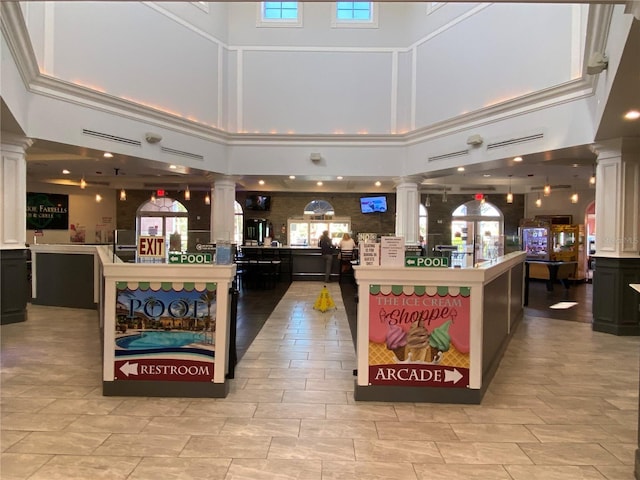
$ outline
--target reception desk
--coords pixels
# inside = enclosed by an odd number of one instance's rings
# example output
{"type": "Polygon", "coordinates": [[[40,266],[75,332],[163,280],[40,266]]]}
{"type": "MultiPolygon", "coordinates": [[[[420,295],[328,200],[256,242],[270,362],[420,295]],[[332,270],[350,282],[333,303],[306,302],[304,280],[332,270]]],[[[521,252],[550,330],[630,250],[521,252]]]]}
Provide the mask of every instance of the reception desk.
{"type": "Polygon", "coordinates": [[[491,262],[486,262],[475,268],[428,268],[355,266],[354,270],[358,288],[357,341],[357,378],[355,388],[355,400],[476,404],[480,402],[498,366],[516,325],[523,317],[524,252],[514,252],[491,262]]]}

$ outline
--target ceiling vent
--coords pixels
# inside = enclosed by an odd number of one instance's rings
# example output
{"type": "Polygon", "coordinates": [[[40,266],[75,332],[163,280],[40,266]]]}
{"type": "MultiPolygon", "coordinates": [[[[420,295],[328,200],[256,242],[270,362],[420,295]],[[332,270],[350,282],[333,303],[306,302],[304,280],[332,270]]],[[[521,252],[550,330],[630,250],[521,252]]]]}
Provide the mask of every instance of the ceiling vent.
{"type": "Polygon", "coordinates": [[[82,132],[85,135],[93,137],[129,145],[141,146],[141,142],[137,140],[130,139],[109,134],[86,129],[83,129],[82,132]]]}
{"type": "Polygon", "coordinates": [[[201,155],[184,151],[179,150],[166,147],[161,147],[161,151],[169,154],[181,156],[193,159],[200,160],[204,160],[204,157],[201,155]]]}
{"type": "Polygon", "coordinates": [[[431,157],[428,157],[428,162],[432,162],[437,161],[453,158],[459,157],[463,156],[468,155],[469,151],[468,149],[464,150],[463,150],[435,156],[431,157]]]}
{"type": "MultiPolygon", "coordinates": [[[[572,187],[573,186],[569,185],[563,184],[565,185],[551,185],[552,192],[553,190],[562,189],[571,189],[572,187]]],[[[544,186],[533,186],[529,189],[532,191],[542,191],[544,190],[544,186]]]]}
{"type": "Polygon", "coordinates": [[[462,192],[468,192],[466,191],[475,192],[480,192],[495,191],[496,189],[497,188],[493,186],[482,185],[478,186],[462,186],[458,189],[462,192]]]}
{"type": "Polygon", "coordinates": [[[527,136],[500,141],[489,143],[487,146],[487,150],[489,150],[519,144],[544,138],[544,133],[540,133],[527,136]]]}

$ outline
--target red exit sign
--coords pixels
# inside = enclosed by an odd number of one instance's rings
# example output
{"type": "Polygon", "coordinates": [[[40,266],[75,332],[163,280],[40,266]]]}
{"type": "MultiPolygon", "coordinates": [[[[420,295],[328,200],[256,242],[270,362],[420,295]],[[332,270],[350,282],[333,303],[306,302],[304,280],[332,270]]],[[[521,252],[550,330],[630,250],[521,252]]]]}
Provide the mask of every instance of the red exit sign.
{"type": "Polygon", "coordinates": [[[140,236],[138,240],[138,257],[165,257],[165,240],[163,237],[149,236],[140,236]]]}

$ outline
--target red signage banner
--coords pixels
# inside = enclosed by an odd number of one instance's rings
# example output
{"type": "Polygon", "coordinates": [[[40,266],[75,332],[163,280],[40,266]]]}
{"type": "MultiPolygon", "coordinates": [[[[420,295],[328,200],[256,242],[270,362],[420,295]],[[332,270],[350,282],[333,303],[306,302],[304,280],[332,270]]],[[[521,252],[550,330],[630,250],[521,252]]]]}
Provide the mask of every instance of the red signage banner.
{"type": "Polygon", "coordinates": [[[115,380],[142,380],[165,381],[189,381],[193,382],[206,381],[213,381],[214,365],[212,362],[193,361],[188,360],[160,359],[155,360],[151,359],[130,359],[132,360],[118,361],[115,362],[115,380]]]}
{"type": "Polygon", "coordinates": [[[369,367],[370,384],[381,385],[427,386],[430,387],[466,387],[469,383],[469,369],[458,367],[448,367],[440,365],[421,365],[394,364],[390,365],[375,365],[369,367]]]}

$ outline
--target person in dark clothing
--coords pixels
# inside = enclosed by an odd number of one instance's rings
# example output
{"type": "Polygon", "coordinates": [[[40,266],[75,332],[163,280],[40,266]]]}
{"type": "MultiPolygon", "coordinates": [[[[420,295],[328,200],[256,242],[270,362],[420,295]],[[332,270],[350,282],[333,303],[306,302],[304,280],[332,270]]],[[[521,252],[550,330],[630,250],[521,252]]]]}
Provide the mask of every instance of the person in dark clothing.
{"type": "Polygon", "coordinates": [[[331,268],[332,268],[334,247],[331,240],[329,236],[329,230],[324,230],[318,242],[318,246],[320,247],[323,258],[324,258],[325,263],[324,282],[330,282],[331,268]]]}

